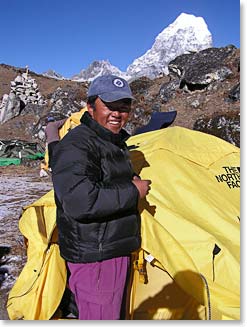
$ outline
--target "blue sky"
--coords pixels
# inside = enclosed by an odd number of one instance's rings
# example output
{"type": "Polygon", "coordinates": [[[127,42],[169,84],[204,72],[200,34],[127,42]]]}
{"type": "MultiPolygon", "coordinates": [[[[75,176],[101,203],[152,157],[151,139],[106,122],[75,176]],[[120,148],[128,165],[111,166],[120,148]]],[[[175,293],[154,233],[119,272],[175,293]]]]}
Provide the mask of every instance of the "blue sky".
{"type": "Polygon", "coordinates": [[[218,47],[230,44],[240,47],[240,1],[242,6],[243,1],[233,0],[154,0],[150,1],[138,0],[96,0],[92,1],[82,0],[1,0],[0,39],[0,63],[21,67],[29,66],[31,70],[40,73],[52,69],[66,77],[70,77],[89,66],[94,60],[109,60],[111,64],[123,71],[137,58],[144,54],[153,44],[157,35],[183,12],[203,17],[213,37],[214,46],[218,47]]]}

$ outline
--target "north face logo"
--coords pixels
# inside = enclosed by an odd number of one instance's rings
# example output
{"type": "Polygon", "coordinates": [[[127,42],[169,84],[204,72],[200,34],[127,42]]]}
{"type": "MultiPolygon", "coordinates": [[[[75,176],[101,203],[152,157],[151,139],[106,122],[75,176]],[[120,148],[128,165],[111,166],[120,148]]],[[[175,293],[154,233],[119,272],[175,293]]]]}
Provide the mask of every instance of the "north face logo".
{"type": "Polygon", "coordinates": [[[232,189],[237,187],[238,189],[240,186],[240,167],[235,167],[226,166],[222,167],[224,171],[222,174],[218,175],[215,176],[217,181],[220,183],[223,182],[227,184],[229,188],[231,188],[232,189]]]}

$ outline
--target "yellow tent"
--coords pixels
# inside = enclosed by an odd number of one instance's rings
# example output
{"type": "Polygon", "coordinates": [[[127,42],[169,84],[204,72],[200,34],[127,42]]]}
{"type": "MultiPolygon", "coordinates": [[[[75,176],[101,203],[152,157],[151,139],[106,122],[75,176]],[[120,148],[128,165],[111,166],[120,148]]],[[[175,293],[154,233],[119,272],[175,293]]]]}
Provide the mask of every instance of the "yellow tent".
{"type": "MultiPolygon", "coordinates": [[[[127,140],[131,151],[131,157],[135,170],[143,178],[152,179],[151,190],[145,201],[139,202],[142,219],[142,249],[133,255],[133,274],[130,285],[130,300],[127,310],[129,319],[205,319],[220,320],[227,319],[240,320],[240,166],[240,149],[214,136],[178,127],[170,127],[165,129],[137,135],[127,140]]],[[[28,261],[9,295],[8,310],[10,319],[17,319],[21,316],[25,319],[51,319],[60,299],[66,283],[64,270],[65,266],[57,251],[52,254],[59,263],[56,270],[52,264],[48,267],[56,271],[50,277],[44,270],[36,269],[40,271],[37,292],[33,297],[23,294],[21,302],[19,296],[25,292],[24,283],[29,280],[29,285],[32,285],[32,270],[35,265],[42,265],[38,258],[42,254],[46,256],[45,247],[35,247],[30,254],[29,247],[41,238],[40,220],[55,226],[55,205],[53,201],[52,190],[38,201],[25,209],[20,221],[20,230],[27,239],[26,230],[30,230],[29,222],[33,221],[38,226],[32,227],[33,233],[28,240],[28,259],[34,263],[28,271],[26,267],[31,265],[28,261]],[[35,303],[42,315],[36,315],[24,309],[31,303],[35,303]],[[46,302],[46,286],[49,282],[54,286],[49,288],[50,301],[46,302]],[[57,270],[61,272],[62,279],[57,278],[57,270]],[[61,291],[60,295],[55,294],[57,289],[61,291]]],[[[32,307],[29,311],[36,310],[32,307]]],[[[56,249],[57,245],[52,243],[56,249]]]]}
{"type": "Polygon", "coordinates": [[[152,181],[151,190],[145,201],[140,204],[142,219],[142,246],[143,252],[139,262],[149,271],[149,280],[148,284],[133,283],[140,287],[132,293],[132,303],[130,309],[131,316],[135,319],[222,319],[240,319],[240,161],[240,149],[216,137],[199,132],[179,127],[172,127],[166,129],[139,135],[130,138],[128,145],[132,148],[131,157],[134,167],[144,180],[149,177],[152,181]]]}
{"type": "Polygon", "coordinates": [[[44,196],[29,206],[25,208],[19,222],[19,228],[26,241],[27,249],[27,261],[23,269],[9,295],[7,305],[8,314],[10,319],[19,320],[46,320],[51,318],[56,311],[60,303],[66,286],[67,273],[64,260],[60,257],[58,243],[57,245],[56,211],[53,189],[44,196]]]}

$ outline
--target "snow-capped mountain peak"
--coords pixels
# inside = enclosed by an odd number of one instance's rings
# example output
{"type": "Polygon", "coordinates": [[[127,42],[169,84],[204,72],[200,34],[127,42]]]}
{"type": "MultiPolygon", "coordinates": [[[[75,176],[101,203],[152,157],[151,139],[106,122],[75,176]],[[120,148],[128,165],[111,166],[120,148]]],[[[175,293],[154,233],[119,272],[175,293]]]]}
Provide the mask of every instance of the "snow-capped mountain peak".
{"type": "Polygon", "coordinates": [[[158,35],[162,37],[164,36],[161,34],[166,34],[167,36],[170,32],[171,36],[176,34],[175,33],[179,32],[180,29],[187,30],[191,28],[194,32],[191,31],[195,37],[195,38],[198,42],[203,44],[204,43],[208,44],[208,43],[212,44],[212,38],[211,34],[208,29],[207,25],[202,17],[197,17],[191,14],[181,13],[173,23],[163,30],[164,31],[158,35]]]}
{"type": "Polygon", "coordinates": [[[168,74],[168,65],[171,60],[182,54],[196,51],[200,51],[207,48],[212,47],[212,37],[203,18],[188,14],[183,13],[178,16],[176,20],[161,32],[156,38],[152,48],[139,58],[135,59],[131,65],[127,69],[127,74],[133,77],[147,76],[151,78],[155,78],[161,74],[168,74]]]}
{"type": "Polygon", "coordinates": [[[45,72],[41,74],[44,76],[49,77],[57,79],[65,79],[62,75],[58,73],[51,69],[50,69],[45,72]]]}
{"type": "Polygon", "coordinates": [[[97,77],[103,75],[109,74],[113,74],[121,77],[126,78],[126,73],[125,73],[121,71],[116,67],[110,64],[111,63],[107,60],[102,60],[98,61],[95,61],[91,63],[87,69],[83,70],[78,74],[74,76],[70,79],[82,82],[87,81],[91,81],[97,77]]]}

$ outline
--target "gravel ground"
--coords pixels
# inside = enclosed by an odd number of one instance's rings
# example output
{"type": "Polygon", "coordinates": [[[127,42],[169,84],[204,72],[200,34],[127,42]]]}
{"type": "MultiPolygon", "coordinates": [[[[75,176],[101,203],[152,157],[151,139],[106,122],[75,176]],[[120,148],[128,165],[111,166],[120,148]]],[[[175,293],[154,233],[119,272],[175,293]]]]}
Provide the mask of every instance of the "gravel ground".
{"type": "Polygon", "coordinates": [[[0,320],[9,320],[6,308],[6,303],[8,295],[23,267],[26,261],[26,252],[22,234],[19,232],[18,223],[23,207],[32,203],[48,192],[52,187],[52,183],[49,176],[40,178],[39,173],[39,162],[34,162],[31,167],[21,165],[19,166],[14,166],[0,167],[0,237],[0,320]]]}

